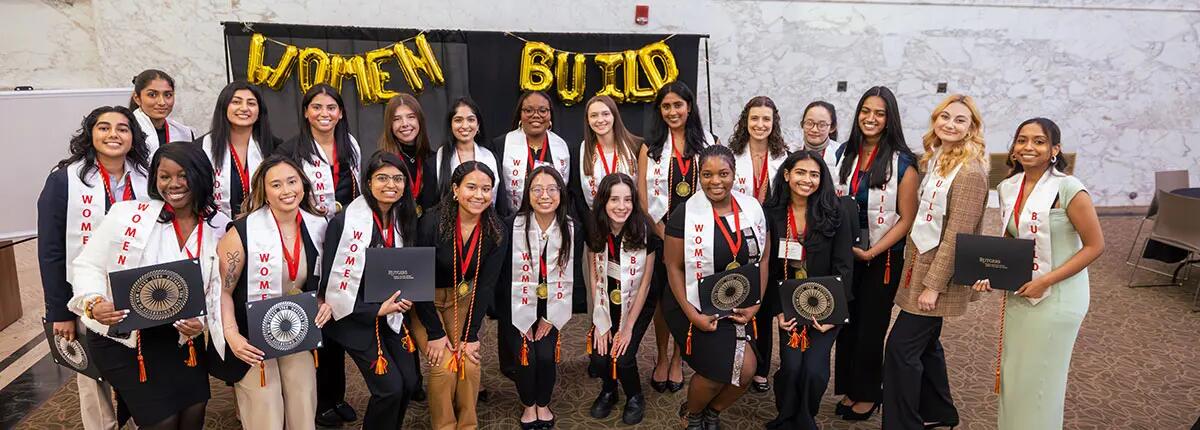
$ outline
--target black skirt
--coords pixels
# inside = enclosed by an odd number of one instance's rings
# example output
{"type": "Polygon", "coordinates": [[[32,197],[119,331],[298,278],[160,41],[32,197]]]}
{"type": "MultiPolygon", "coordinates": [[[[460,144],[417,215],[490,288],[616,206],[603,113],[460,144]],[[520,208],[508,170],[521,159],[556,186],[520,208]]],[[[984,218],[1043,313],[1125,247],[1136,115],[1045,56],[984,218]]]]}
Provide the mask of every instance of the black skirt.
{"type": "Polygon", "coordinates": [[[687,354],[688,331],[691,326],[690,322],[672,292],[668,289],[663,292],[660,303],[663,307],[663,316],[673,337],[684,353],[682,357],[695,372],[708,379],[721,383],[732,383],[740,372],[745,359],[749,358],[745,353],[751,350],[758,354],[753,337],[753,330],[750,324],[738,325],[728,318],[719,320],[716,331],[706,332],[697,328],[691,330],[691,353],[687,354]],[[738,352],[739,337],[746,341],[741,343],[743,349],[738,352]]]}
{"type": "Polygon", "coordinates": [[[127,405],[135,422],[140,426],[149,426],[160,422],[195,404],[207,401],[210,397],[208,377],[206,370],[203,337],[197,337],[194,342],[198,362],[196,367],[188,367],[185,363],[189,356],[188,345],[178,345],[179,332],[170,324],[141,330],[141,346],[147,380],[139,383],[139,369],[136,350],[103,336],[88,336],[88,342],[100,372],[127,405]]]}

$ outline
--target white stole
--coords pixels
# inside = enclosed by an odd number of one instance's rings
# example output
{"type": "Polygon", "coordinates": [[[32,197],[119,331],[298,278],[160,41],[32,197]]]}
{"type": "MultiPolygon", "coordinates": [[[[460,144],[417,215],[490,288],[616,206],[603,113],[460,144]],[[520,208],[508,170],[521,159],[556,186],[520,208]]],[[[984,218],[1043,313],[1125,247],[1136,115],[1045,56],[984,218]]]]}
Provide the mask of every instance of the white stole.
{"type": "MultiPolygon", "coordinates": [[[[330,219],[337,214],[336,188],[334,184],[334,177],[331,162],[326,160],[325,154],[320,145],[313,141],[314,152],[318,155],[316,161],[309,159],[303,160],[302,165],[305,174],[312,184],[312,197],[316,206],[325,210],[325,218],[330,219]]],[[[352,160],[350,180],[357,181],[359,177],[361,150],[357,140],[349,134],[350,144],[356,154],[360,156],[352,160]]],[[[332,161],[336,163],[337,159],[332,161]]]]}
{"type": "MultiPolygon", "coordinates": [[[[66,281],[72,284],[74,276],[72,268],[75,259],[89,242],[95,228],[99,226],[105,217],[107,194],[97,166],[87,176],[87,183],[79,179],[79,172],[83,165],[82,160],[66,166],[67,186],[67,207],[65,229],[65,249],[66,281]]],[[[147,200],[147,178],[127,159],[125,164],[126,180],[125,187],[132,187],[135,200],[147,200]]]]}
{"type": "Polygon", "coordinates": [[[633,324],[628,318],[629,310],[635,300],[645,272],[646,247],[635,250],[622,249],[623,238],[619,236],[613,244],[619,254],[619,261],[610,261],[607,250],[593,253],[591,273],[594,296],[592,315],[592,321],[597,333],[604,333],[611,330],[612,324],[609,308],[610,304],[610,298],[608,294],[608,279],[614,268],[620,277],[613,277],[620,281],[620,294],[621,298],[620,309],[621,320],[626,324],[633,324]]]}
{"type": "MultiPolygon", "coordinates": [[[[670,163],[674,163],[673,142],[673,137],[669,132],[667,141],[662,147],[658,162],[648,156],[644,186],[646,190],[647,202],[647,212],[655,222],[662,220],[667,214],[672,193],[673,193],[670,174],[672,168],[670,163]]],[[[695,153],[693,155],[690,169],[698,169],[695,153]]],[[[706,147],[713,144],[708,133],[704,133],[706,147]]],[[[693,195],[698,194],[699,190],[693,189],[693,195]]]]}
{"type": "Polygon", "coordinates": [[[944,221],[944,217],[947,211],[949,188],[962,167],[962,163],[957,164],[948,175],[942,176],[939,172],[938,164],[941,154],[940,149],[927,164],[928,171],[922,181],[919,191],[919,200],[918,213],[911,231],[910,236],[917,248],[918,253],[923,254],[936,247],[940,244],[944,221]]]}
{"type": "Polygon", "coordinates": [[[580,144],[578,166],[580,175],[582,195],[588,208],[592,208],[595,195],[598,191],[600,181],[606,176],[605,171],[604,160],[608,160],[609,166],[614,165],[613,158],[617,160],[615,163],[616,169],[609,173],[621,172],[633,176],[635,168],[633,164],[633,160],[627,160],[621,156],[620,143],[615,144],[613,153],[610,158],[606,153],[605,159],[601,159],[599,151],[593,158],[592,175],[588,175],[584,167],[585,159],[584,155],[590,143],[585,141],[580,144]]]}
{"type": "MultiPolygon", "coordinates": [[[[756,164],[753,160],[748,144],[742,154],[735,155],[735,167],[736,173],[732,188],[734,191],[754,197],[759,190],[753,190],[756,177],[755,172],[756,164]]],[[[772,156],[768,150],[767,157],[767,172],[765,180],[767,190],[762,191],[764,198],[770,193],[771,183],[780,166],[788,154],[784,153],[778,156],[772,156]]]]}
{"type": "Polygon", "coordinates": [[[823,151],[822,157],[832,176],[836,175],[834,167],[838,165],[838,151],[841,149],[842,145],[831,139],[828,139],[824,150],[823,151]]]}
{"type": "MultiPolygon", "coordinates": [[[[474,147],[473,151],[475,160],[489,167],[492,171],[494,175],[500,175],[497,162],[494,155],[491,151],[478,145],[477,143],[473,143],[474,147]]],[[[458,157],[458,153],[454,146],[456,144],[452,143],[440,147],[437,152],[436,160],[441,160],[443,156],[443,151],[450,151],[450,160],[449,171],[446,173],[447,177],[445,180],[448,184],[451,175],[452,177],[454,171],[461,163],[458,157]]],[[[498,184],[493,184],[492,193],[494,199],[499,189],[498,184]]],[[[497,176],[496,181],[502,180],[497,176]]]]}
{"type": "MultiPolygon", "coordinates": [[[[133,111],[134,116],[145,137],[145,141],[147,148],[148,158],[152,158],[159,146],[156,129],[150,117],[139,108],[133,111]]],[[[168,139],[167,143],[174,141],[192,141],[194,137],[193,129],[169,117],[166,120],[168,139]]]]}
{"type": "MultiPolygon", "coordinates": [[[[514,208],[519,208],[523,197],[524,187],[527,173],[538,166],[527,166],[530,150],[525,133],[519,128],[506,134],[504,142],[503,165],[504,170],[500,175],[505,177],[510,195],[508,197],[514,208]]],[[[571,156],[567,145],[563,139],[548,129],[546,133],[550,151],[551,162],[553,166],[562,176],[565,181],[569,177],[570,161],[571,156]]]]}
{"type": "MultiPolygon", "coordinates": [[[[1025,200],[1018,218],[1017,238],[1034,240],[1034,252],[1033,279],[1048,274],[1053,268],[1051,236],[1049,214],[1061,188],[1061,182],[1066,179],[1066,175],[1051,167],[1051,169],[1044,173],[1025,200]]],[[[1024,181],[1025,173],[1021,172],[1001,182],[997,188],[1001,206],[1002,234],[1008,233],[1008,226],[1024,181]]],[[[1040,298],[1025,298],[1035,305],[1052,293],[1048,288],[1040,298]]]]}
{"type": "MultiPolygon", "coordinates": [[[[334,319],[339,320],[353,313],[361,282],[366,260],[366,250],[370,245],[374,230],[374,217],[371,209],[363,196],[359,196],[345,208],[345,221],[330,273],[330,279],[326,280],[325,301],[331,305],[334,319]]],[[[387,314],[387,325],[397,334],[402,330],[403,313],[387,314]]],[[[400,248],[404,246],[398,223],[394,221],[390,224],[397,242],[392,247],[400,248]]]]}
{"type": "MultiPolygon", "coordinates": [[[[867,187],[868,192],[867,209],[867,217],[870,243],[877,243],[898,222],[900,217],[897,209],[898,189],[901,173],[898,168],[899,153],[894,151],[893,155],[890,178],[877,192],[870,189],[870,174],[861,180],[859,187],[867,187]]],[[[844,184],[835,178],[835,192],[839,197],[848,195],[850,190],[850,184],[857,172],[857,158],[847,159],[843,156],[837,166],[830,167],[831,172],[839,172],[841,163],[852,162],[851,173],[844,184]]]]}
{"type": "MultiPolygon", "coordinates": [[[[232,189],[231,174],[238,174],[233,167],[232,158],[232,148],[228,148],[228,143],[224,143],[227,147],[227,153],[221,165],[213,164],[214,174],[213,195],[220,211],[229,216],[233,213],[231,205],[232,189]]],[[[255,171],[264,158],[253,136],[251,136],[248,145],[245,159],[241,160],[247,171],[247,181],[254,176],[255,171]]],[[[203,138],[202,147],[208,156],[211,164],[214,160],[214,153],[213,144],[210,133],[203,138]]],[[[242,199],[248,199],[249,195],[244,195],[242,199]]],[[[249,189],[249,183],[243,185],[249,189]]]]}
{"type": "MultiPolygon", "coordinates": [[[[553,221],[544,233],[531,216],[518,216],[513,221],[512,240],[512,285],[510,294],[512,323],[521,333],[527,332],[537,319],[537,293],[540,268],[539,262],[543,246],[546,250],[545,261],[547,269],[547,320],[557,328],[561,330],[570,318],[572,309],[573,268],[574,256],[572,247],[561,249],[562,232],[558,223],[553,221]],[[527,244],[525,238],[527,222],[532,223],[534,237],[527,244]],[[568,252],[566,266],[559,266],[558,260],[561,252],[568,252]]],[[[575,233],[573,225],[569,225],[573,233],[575,233]]]]}
{"type": "MultiPolygon", "coordinates": [[[[156,225],[157,218],[164,205],[163,201],[152,200],[147,202],[135,201],[119,202],[113,205],[97,238],[104,241],[108,247],[88,247],[89,251],[81,254],[74,268],[77,272],[73,278],[80,281],[72,284],[75,298],[84,298],[96,294],[112,299],[111,286],[107,277],[109,273],[143,266],[143,260],[147,253],[147,246],[156,228],[161,231],[162,227],[156,225]],[[86,275],[98,273],[83,273],[90,269],[94,270],[97,265],[103,270],[102,279],[86,275]]],[[[108,337],[108,326],[84,315],[80,318],[86,327],[96,333],[108,337]]],[[[109,338],[130,348],[136,347],[139,333],[136,329],[127,339],[109,338]]],[[[151,252],[153,261],[155,252],[151,252]]]]}
{"type": "MultiPolygon", "coordinates": [[[[702,308],[699,296],[699,280],[715,273],[714,262],[715,257],[713,236],[715,219],[711,216],[713,208],[706,195],[701,192],[690,197],[686,203],[686,215],[684,225],[684,249],[686,290],[688,302],[697,309],[702,308]]],[[[767,236],[766,220],[760,205],[753,197],[736,192],[731,192],[739,208],[741,229],[752,228],[759,253],[759,262],[763,258],[761,250],[765,247],[767,236]]],[[[736,228],[732,213],[724,217],[729,221],[731,237],[737,233],[731,231],[736,228]]],[[[743,236],[743,247],[748,239],[743,236]]]]}

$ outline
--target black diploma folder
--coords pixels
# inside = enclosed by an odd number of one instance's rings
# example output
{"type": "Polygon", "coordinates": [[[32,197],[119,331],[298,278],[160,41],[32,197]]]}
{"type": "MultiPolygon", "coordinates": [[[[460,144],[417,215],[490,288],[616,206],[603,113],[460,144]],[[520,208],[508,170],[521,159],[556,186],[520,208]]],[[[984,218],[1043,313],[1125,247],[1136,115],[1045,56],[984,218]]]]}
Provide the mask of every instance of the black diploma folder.
{"type": "Polygon", "coordinates": [[[978,280],[988,279],[993,289],[1015,291],[1032,279],[1034,256],[1034,240],[958,233],[955,250],[954,271],[951,281],[956,284],[971,286],[978,280]]]}

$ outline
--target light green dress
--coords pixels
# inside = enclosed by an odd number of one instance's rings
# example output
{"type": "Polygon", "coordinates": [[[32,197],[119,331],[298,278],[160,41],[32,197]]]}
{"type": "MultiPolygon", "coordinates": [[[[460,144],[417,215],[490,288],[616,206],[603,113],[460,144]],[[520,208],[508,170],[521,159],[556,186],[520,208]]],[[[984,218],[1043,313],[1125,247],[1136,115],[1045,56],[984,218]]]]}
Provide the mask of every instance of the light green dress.
{"type": "MultiPolygon", "coordinates": [[[[1072,351],[1082,321],[1089,308],[1089,278],[1085,268],[1073,276],[1053,285],[1049,290],[1052,294],[1035,306],[1025,299],[1008,292],[1005,309],[1004,328],[998,425],[1000,429],[1028,430],[1061,429],[1063,425],[1064,400],[1072,351]]],[[[1059,192],[1060,207],[1051,209],[1050,218],[1052,262],[1055,269],[1061,266],[1082,248],[1080,236],[1068,217],[1065,209],[1078,193],[1086,190],[1077,178],[1069,176],[1061,184],[1059,192]]],[[[1005,227],[1010,235],[1016,231],[1012,221],[1005,227]]]]}

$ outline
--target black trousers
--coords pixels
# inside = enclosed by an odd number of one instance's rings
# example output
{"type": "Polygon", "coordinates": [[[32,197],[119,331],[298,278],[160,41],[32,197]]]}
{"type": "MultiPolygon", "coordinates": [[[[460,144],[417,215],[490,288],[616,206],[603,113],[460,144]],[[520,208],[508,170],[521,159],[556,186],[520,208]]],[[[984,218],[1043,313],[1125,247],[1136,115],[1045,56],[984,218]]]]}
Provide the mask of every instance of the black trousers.
{"type": "MultiPolygon", "coordinates": [[[[521,353],[523,338],[518,330],[509,323],[500,323],[513,329],[499,339],[507,345],[505,349],[512,354],[509,359],[512,364],[513,377],[522,405],[527,406],[549,406],[557,378],[557,363],[555,359],[555,353],[559,332],[556,328],[552,328],[541,340],[527,342],[527,365],[523,365],[521,361],[521,353]]],[[[536,329],[536,322],[531,329],[536,329]]]]}
{"type": "MultiPolygon", "coordinates": [[[[778,416],[766,424],[767,429],[818,429],[815,419],[830,378],[830,364],[831,352],[840,327],[836,327],[824,333],[809,327],[807,334],[810,344],[809,348],[802,352],[800,348],[792,348],[784,342],[780,349],[780,369],[776,372],[774,390],[778,416]]],[[[780,339],[789,339],[790,332],[779,330],[780,339]]]]}
{"type": "Polygon", "coordinates": [[[835,394],[848,396],[855,401],[877,402],[882,399],[883,367],[883,348],[895,296],[903,268],[902,252],[891,251],[891,269],[888,283],[883,282],[887,266],[888,253],[884,253],[869,262],[856,261],[854,267],[854,284],[851,288],[855,299],[849,302],[850,323],[841,328],[836,344],[837,352],[835,360],[835,394]]]}
{"type": "MultiPolygon", "coordinates": [[[[643,313],[635,322],[632,332],[632,336],[624,354],[618,357],[616,361],[616,379],[613,378],[613,362],[609,351],[598,351],[594,349],[589,356],[589,373],[593,376],[599,378],[602,383],[602,392],[616,392],[619,382],[626,396],[633,396],[643,394],[637,362],[637,355],[643,338],[652,319],[653,311],[648,314],[643,313]],[[648,316],[646,319],[641,316],[648,316]]],[[[616,333],[617,329],[615,326],[611,333],[616,333]]]]}
{"type": "MultiPolygon", "coordinates": [[[[774,335],[774,316],[781,313],[777,286],[768,284],[765,294],[761,299],[760,308],[755,323],[759,334],[755,336],[756,348],[759,353],[756,357],[757,364],[755,376],[768,377],[772,358],[774,335]]],[[[787,337],[780,337],[782,343],[786,343],[787,337]]],[[[810,330],[810,334],[817,331],[810,330]]]]}
{"type": "MultiPolygon", "coordinates": [[[[418,371],[414,371],[417,362],[413,353],[408,352],[403,343],[403,331],[398,335],[381,321],[379,334],[383,345],[382,351],[384,358],[388,360],[387,372],[382,375],[376,375],[374,366],[379,352],[374,348],[363,351],[348,349],[344,350],[357,366],[366,383],[370,396],[363,419],[363,429],[397,429],[403,427],[404,419],[411,395],[419,386],[418,371]]],[[[326,365],[322,361],[321,368],[326,365]]]]}
{"type": "Polygon", "coordinates": [[[344,347],[334,339],[327,337],[323,339],[322,347],[318,349],[318,355],[319,365],[316,371],[317,381],[317,415],[334,408],[338,403],[344,402],[346,385],[345,376],[345,361],[346,351],[344,347]]]}
{"type": "Polygon", "coordinates": [[[957,423],[959,417],[951,396],[943,350],[940,340],[943,318],[915,315],[901,310],[887,340],[884,371],[883,414],[883,429],[889,430],[908,429],[923,429],[925,422],[957,423]]]}

